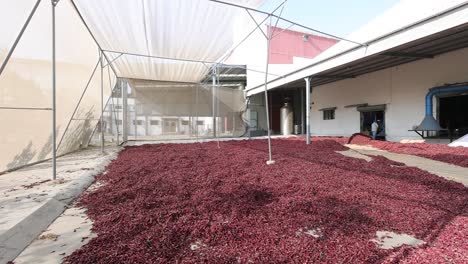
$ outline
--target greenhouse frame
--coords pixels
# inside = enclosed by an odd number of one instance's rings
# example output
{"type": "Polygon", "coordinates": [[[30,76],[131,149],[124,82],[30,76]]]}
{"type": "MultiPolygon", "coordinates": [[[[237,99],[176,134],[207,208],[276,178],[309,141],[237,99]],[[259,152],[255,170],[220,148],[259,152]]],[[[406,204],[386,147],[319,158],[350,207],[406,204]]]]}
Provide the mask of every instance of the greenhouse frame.
{"type": "MultiPolygon", "coordinates": [[[[178,9],[179,1],[156,2],[147,0],[136,4],[126,1],[47,1],[23,1],[14,7],[17,16],[12,20],[10,3],[2,2],[2,19],[9,20],[12,25],[1,56],[0,82],[3,88],[2,117],[15,128],[2,137],[7,140],[1,159],[0,171],[8,171],[51,158],[54,162],[54,180],[56,176],[56,157],[86,147],[92,142],[104,148],[107,140],[120,144],[128,140],[142,140],[167,139],[163,137],[140,137],[142,124],[147,135],[152,129],[148,124],[164,126],[151,132],[171,138],[236,137],[244,135],[247,128],[245,97],[243,89],[224,88],[220,83],[218,71],[225,73],[248,70],[243,66],[229,65],[224,62],[230,54],[256,31],[261,31],[267,44],[276,32],[264,32],[261,27],[269,20],[269,25],[283,21],[315,31],[277,15],[284,2],[271,13],[256,9],[262,1],[191,1],[190,8],[178,9]],[[237,44],[232,37],[233,26],[240,18],[252,25],[237,44]],[[187,129],[182,129],[175,116],[186,116],[188,120],[180,120],[187,129]],[[171,17],[170,12],[177,11],[179,15],[171,17]],[[139,120],[138,114],[144,115],[144,120],[139,120]],[[211,30],[205,30],[208,21],[211,30]],[[204,10],[202,15],[195,10],[204,10]]],[[[266,82],[268,78],[268,55],[264,72],[266,82]]],[[[269,162],[273,163],[270,143],[269,162]]]]}

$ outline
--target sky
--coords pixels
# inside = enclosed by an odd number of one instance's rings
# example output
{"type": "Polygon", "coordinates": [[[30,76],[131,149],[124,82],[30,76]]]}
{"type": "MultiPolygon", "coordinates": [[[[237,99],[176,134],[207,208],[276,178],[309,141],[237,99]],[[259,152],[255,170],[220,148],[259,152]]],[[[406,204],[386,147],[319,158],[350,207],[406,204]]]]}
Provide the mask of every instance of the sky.
{"type": "MultiPolygon", "coordinates": [[[[342,37],[345,37],[362,26],[366,24],[374,18],[400,1],[401,0],[288,0],[285,5],[282,16],[295,22],[298,22],[309,27],[342,37]]],[[[265,0],[265,3],[259,9],[271,12],[285,0],[265,0]]]]}

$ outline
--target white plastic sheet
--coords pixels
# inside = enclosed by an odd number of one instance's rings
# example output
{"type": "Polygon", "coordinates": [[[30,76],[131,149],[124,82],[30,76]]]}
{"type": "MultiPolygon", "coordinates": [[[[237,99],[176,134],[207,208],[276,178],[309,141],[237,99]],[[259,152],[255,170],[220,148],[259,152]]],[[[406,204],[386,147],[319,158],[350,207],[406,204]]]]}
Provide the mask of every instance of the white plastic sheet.
{"type": "MultiPolygon", "coordinates": [[[[104,50],[138,54],[150,56],[209,62],[214,62],[221,58],[234,44],[234,32],[240,16],[249,19],[245,10],[230,6],[205,0],[141,0],[137,1],[121,0],[106,1],[102,0],[75,0],[76,5],[99,43],[104,50]]],[[[198,63],[157,59],[125,55],[118,58],[115,62],[115,67],[120,77],[136,78],[152,80],[187,82],[199,82],[208,72],[209,63],[198,63]]],[[[232,0],[228,2],[255,7],[261,4],[260,0],[232,0]]],[[[120,54],[108,55],[115,58],[120,54]]]]}

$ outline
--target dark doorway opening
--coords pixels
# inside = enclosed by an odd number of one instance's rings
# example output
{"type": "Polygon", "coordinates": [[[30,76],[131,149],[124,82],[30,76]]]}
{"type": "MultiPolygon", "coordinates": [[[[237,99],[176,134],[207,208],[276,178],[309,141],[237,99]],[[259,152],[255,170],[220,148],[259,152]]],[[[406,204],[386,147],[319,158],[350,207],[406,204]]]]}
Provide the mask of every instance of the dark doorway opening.
{"type": "Polygon", "coordinates": [[[294,120],[293,124],[295,128],[293,128],[293,134],[303,134],[305,127],[305,88],[290,88],[288,89],[281,89],[269,91],[269,104],[270,124],[272,131],[272,135],[277,135],[281,134],[281,125],[280,110],[284,105],[287,101],[292,107],[294,120]]]}
{"type": "Polygon", "coordinates": [[[449,132],[445,131],[441,131],[440,137],[448,137],[450,132],[454,138],[458,138],[463,136],[468,133],[468,95],[458,95],[460,96],[440,97],[439,100],[439,110],[438,114],[441,127],[449,130],[449,132]]]}
{"type": "Polygon", "coordinates": [[[377,132],[377,136],[376,138],[380,140],[385,140],[385,111],[362,111],[360,112],[361,116],[361,133],[365,134],[366,135],[371,136],[371,126],[374,121],[378,121],[377,122],[379,126],[377,132]]]}

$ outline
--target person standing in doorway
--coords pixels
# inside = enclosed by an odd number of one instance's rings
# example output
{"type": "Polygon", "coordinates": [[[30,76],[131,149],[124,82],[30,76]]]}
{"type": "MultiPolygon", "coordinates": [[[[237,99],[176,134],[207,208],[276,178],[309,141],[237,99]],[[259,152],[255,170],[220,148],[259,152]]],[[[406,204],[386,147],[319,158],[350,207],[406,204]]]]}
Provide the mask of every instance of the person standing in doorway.
{"type": "Polygon", "coordinates": [[[375,140],[377,135],[377,130],[378,132],[379,125],[375,119],[374,121],[371,125],[372,139],[375,140]]]}

